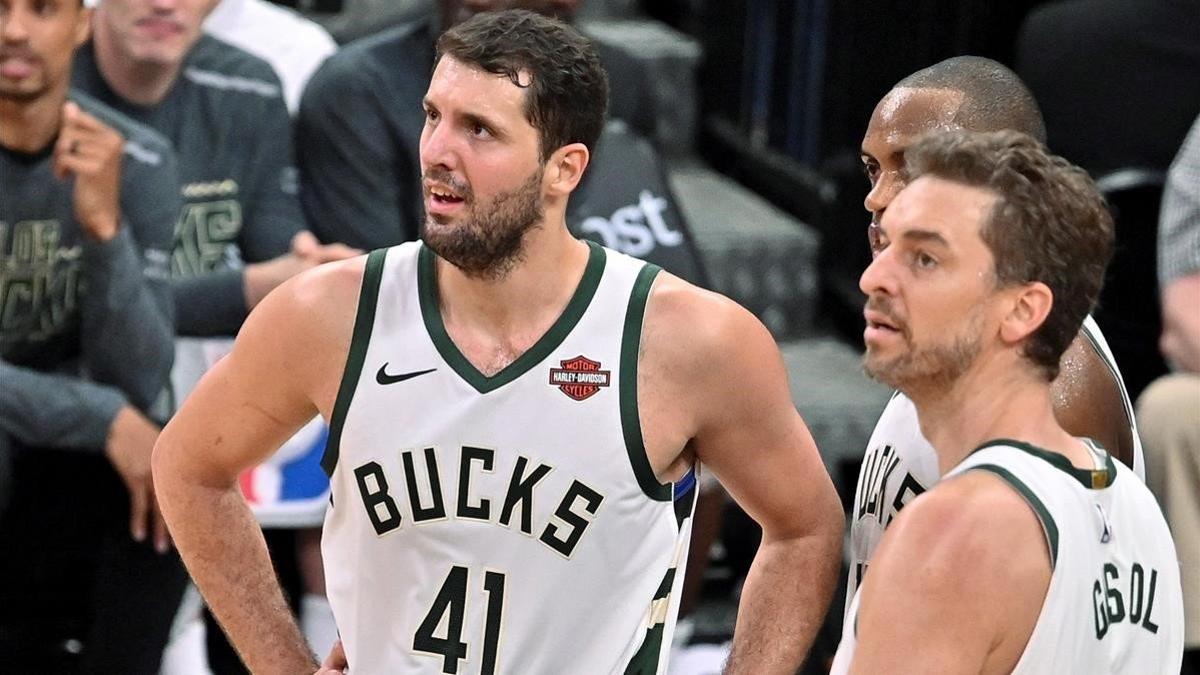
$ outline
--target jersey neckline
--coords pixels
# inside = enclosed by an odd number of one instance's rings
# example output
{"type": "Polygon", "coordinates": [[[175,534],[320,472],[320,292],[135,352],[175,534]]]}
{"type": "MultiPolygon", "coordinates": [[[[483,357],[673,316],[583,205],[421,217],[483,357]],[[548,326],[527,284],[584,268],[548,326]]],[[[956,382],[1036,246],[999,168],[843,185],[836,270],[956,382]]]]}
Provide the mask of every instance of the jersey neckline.
{"type": "Polygon", "coordinates": [[[436,254],[422,243],[418,255],[417,285],[421,314],[428,334],[442,358],[459,376],[482,395],[495,390],[516,379],[544,360],[566,337],[579,322],[595,294],[600,282],[606,262],[606,255],[603,248],[591,241],[585,241],[589,248],[589,256],[583,274],[573,295],[559,317],[533,345],[510,364],[494,375],[488,376],[479,371],[460,351],[448,334],[440,311],[436,278],[436,254]]]}
{"type": "Polygon", "coordinates": [[[1081,440],[1093,448],[1103,452],[1105,468],[1089,470],[1076,467],[1062,454],[1044,449],[1022,441],[1001,438],[988,441],[977,447],[971,454],[992,446],[1004,446],[1013,447],[1043,460],[1072,477],[1087,489],[1103,489],[1111,486],[1116,479],[1117,471],[1112,455],[1094,440],[1085,438],[1081,440]]]}

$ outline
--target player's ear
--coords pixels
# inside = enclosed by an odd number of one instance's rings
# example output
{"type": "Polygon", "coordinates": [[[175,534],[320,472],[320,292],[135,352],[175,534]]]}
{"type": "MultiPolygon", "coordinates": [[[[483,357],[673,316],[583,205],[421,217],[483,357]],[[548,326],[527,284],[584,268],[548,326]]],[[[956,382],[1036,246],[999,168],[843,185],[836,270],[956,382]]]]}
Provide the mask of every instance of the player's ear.
{"type": "Polygon", "coordinates": [[[1033,333],[1043,324],[1052,308],[1053,296],[1051,289],[1043,282],[1031,282],[1015,288],[1008,314],[1003,318],[1000,328],[1002,339],[1010,344],[1023,340],[1033,333]]]}
{"type": "Polygon", "coordinates": [[[89,40],[91,33],[91,22],[93,11],[90,7],[85,6],[79,10],[74,30],[75,34],[74,44],[76,48],[82,47],[89,40]]]}
{"type": "Polygon", "coordinates": [[[570,143],[556,150],[547,161],[544,180],[547,191],[553,195],[562,197],[568,195],[577,187],[590,160],[590,154],[587,147],[581,143],[570,143]]]}

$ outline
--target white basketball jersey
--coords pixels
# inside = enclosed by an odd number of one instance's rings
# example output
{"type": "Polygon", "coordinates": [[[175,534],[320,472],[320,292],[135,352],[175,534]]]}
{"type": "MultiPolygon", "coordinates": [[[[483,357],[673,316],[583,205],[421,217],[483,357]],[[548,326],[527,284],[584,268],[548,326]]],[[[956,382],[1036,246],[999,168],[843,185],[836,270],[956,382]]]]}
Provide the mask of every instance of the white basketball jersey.
{"type": "MultiPolygon", "coordinates": [[[[983,445],[946,475],[953,476],[969,471],[988,471],[1000,477],[1024,498],[1041,521],[1051,558],[1052,576],[1037,622],[1013,673],[1035,675],[1050,673],[1102,673],[1140,675],[1178,675],[1183,657],[1183,607],[1177,554],[1169,529],[1154,497],[1132,471],[1097,449],[1097,470],[1076,469],[1065,457],[1017,441],[999,440],[983,445]]],[[[857,642],[856,627],[859,599],[856,592],[846,619],[833,673],[846,673],[857,642]]]]}
{"type": "Polygon", "coordinates": [[[380,673],[664,673],[690,534],[695,474],[674,485],[657,482],[643,447],[637,404],[637,363],[645,304],[658,268],[594,245],[578,288],[557,322],[527,352],[494,376],[480,374],[449,339],[438,307],[435,254],[417,242],[369,254],[347,366],[333,412],[325,465],[333,490],[322,542],[328,594],[352,671],[357,675],[380,673]]]}
{"type": "MultiPolygon", "coordinates": [[[[860,470],[851,516],[850,565],[845,609],[848,613],[850,602],[887,527],[903,507],[918,495],[932,487],[939,479],[937,454],[921,432],[915,406],[904,394],[896,392],[881,415],[871,436],[860,470]]],[[[1110,349],[1096,322],[1088,314],[1080,330],[1109,369],[1119,385],[1134,443],[1134,471],[1141,481],[1145,476],[1143,452],[1134,417],[1133,407],[1110,349]]]]}

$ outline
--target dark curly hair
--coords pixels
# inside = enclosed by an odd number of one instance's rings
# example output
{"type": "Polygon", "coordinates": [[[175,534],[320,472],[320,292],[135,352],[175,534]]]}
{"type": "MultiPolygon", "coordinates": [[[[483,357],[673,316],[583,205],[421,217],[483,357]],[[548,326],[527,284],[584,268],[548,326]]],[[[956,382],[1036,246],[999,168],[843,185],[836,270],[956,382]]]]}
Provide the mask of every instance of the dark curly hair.
{"type": "Polygon", "coordinates": [[[608,95],[608,78],[592,43],[573,28],[560,21],[525,10],[509,10],[479,14],[445,32],[437,41],[437,61],[446,56],[493,74],[504,75],[517,86],[526,89],[525,116],[538,131],[542,161],[548,159],[553,152],[567,144],[580,142],[593,152],[604,124],[608,95]]]}
{"type": "Polygon", "coordinates": [[[1114,236],[1113,221],[1103,198],[1086,171],[1047,151],[1042,144],[1026,134],[1013,131],[978,133],[958,131],[933,133],[922,138],[906,152],[906,161],[913,180],[925,174],[995,192],[998,198],[981,229],[981,237],[994,256],[998,284],[1002,287],[1038,281],[1050,287],[1054,303],[1044,323],[1031,335],[1024,348],[1024,355],[1043,370],[1049,381],[1057,377],[1061,355],[1076,336],[1087,313],[1095,306],[1112,252],[1114,236]]]}

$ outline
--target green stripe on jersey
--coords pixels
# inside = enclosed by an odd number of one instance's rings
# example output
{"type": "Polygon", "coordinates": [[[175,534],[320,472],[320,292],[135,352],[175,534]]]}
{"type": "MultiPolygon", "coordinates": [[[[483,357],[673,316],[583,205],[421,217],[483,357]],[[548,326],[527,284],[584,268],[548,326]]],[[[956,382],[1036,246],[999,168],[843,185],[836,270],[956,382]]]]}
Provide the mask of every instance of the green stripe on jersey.
{"type": "MultiPolygon", "coordinates": [[[[631,659],[624,672],[625,675],[653,675],[657,672],[662,648],[665,626],[671,617],[667,617],[665,622],[656,623],[648,628],[644,639],[638,650],[631,659]]],[[[652,602],[669,602],[669,597],[675,578],[676,568],[669,568],[655,594],[652,602]]],[[[651,608],[651,615],[655,611],[651,608]]]]}
{"type": "Polygon", "coordinates": [[[349,407],[360,377],[373,327],[387,248],[370,252],[367,258],[349,352],[331,417],[329,434],[326,448],[320,464],[327,475],[332,477],[338,460],[340,439],[349,407]]]}
{"type": "Polygon", "coordinates": [[[626,449],[634,472],[640,487],[646,496],[656,501],[667,502],[672,501],[672,486],[659,483],[654,473],[646,452],[640,422],[637,393],[638,363],[645,310],[651,288],[660,268],[651,264],[645,264],[635,280],[626,314],[620,353],[620,382],[619,400],[621,420],[626,449]]]}
{"type": "Polygon", "coordinates": [[[1059,532],[1055,521],[1039,497],[1021,480],[1005,468],[994,464],[981,464],[973,466],[970,470],[983,470],[993,473],[1012,486],[1027,502],[1034,511],[1042,525],[1050,551],[1052,572],[1056,563],[1058,550],[1059,532]]]}
{"type": "MultiPolygon", "coordinates": [[[[994,439],[979,446],[972,453],[994,446],[1011,447],[1038,458],[1070,476],[1087,489],[1102,489],[1111,486],[1115,480],[1117,473],[1115,463],[1111,454],[1105,451],[1105,469],[1095,470],[1076,468],[1066,456],[1021,441],[1010,439],[994,439]]],[[[1085,439],[1089,445],[1104,450],[1099,444],[1090,439],[1085,439]]]]}

